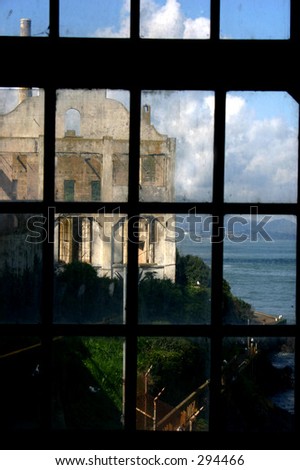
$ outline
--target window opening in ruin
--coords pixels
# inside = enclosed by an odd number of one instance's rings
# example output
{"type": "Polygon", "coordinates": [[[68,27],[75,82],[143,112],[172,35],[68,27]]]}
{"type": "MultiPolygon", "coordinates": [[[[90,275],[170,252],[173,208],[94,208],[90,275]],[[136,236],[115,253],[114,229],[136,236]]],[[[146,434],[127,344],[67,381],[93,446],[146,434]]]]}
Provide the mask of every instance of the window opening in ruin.
{"type": "Polygon", "coordinates": [[[73,180],[65,180],[64,183],[64,200],[67,201],[74,201],[75,191],[75,181],[73,180]]]}
{"type": "Polygon", "coordinates": [[[94,201],[100,201],[101,199],[101,184],[100,180],[96,180],[98,181],[91,181],[91,200],[94,201]]]}
{"type": "Polygon", "coordinates": [[[68,137],[76,136],[76,137],[80,136],[80,126],[81,118],[80,113],[78,110],[74,109],[70,109],[66,111],[65,118],[65,136],[68,137]]]}

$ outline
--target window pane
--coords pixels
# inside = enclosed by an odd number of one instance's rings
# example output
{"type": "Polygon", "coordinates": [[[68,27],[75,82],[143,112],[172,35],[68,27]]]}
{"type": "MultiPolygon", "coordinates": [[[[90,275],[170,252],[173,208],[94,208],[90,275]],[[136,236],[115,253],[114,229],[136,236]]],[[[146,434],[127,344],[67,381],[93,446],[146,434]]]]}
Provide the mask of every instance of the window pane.
{"type": "Polygon", "coordinates": [[[173,202],[171,201],[211,201],[212,193],[213,143],[214,119],[214,93],[207,91],[142,91],[141,133],[140,162],[140,201],[173,202]]]}
{"type": "Polygon", "coordinates": [[[221,0],[220,6],[221,10],[220,15],[220,28],[221,32],[220,37],[223,39],[289,39],[290,35],[290,0],[221,0]]]}
{"type": "Polygon", "coordinates": [[[54,321],[58,323],[122,323],[125,315],[125,287],[127,271],[127,218],[121,214],[99,214],[57,214],[55,222],[55,236],[54,251],[55,263],[55,306],[54,321]]]}
{"type": "Polygon", "coordinates": [[[223,315],[225,323],[241,323],[275,325],[283,322],[290,324],[295,323],[296,279],[296,218],[292,216],[277,216],[259,215],[254,213],[250,215],[227,215],[226,220],[227,233],[224,242],[224,255],[223,276],[225,280],[223,295],[224,295],[224,310],[223,315]]]}
{"type": "Polygon", "coordinates": [[[298,121],[299,110],[297,102],[286,92],[229,92],[226,98],[226,134],[225,157],[225,201],[230,202],[297,202],[298,121]]]}
{"type": "Polygon", "coordinates": [[[208,215],[190,214],[177,215],[167,214],[143,214],[136,222],[140,234],[138,255],[140,276],[139,281],[139,319],[141,323],[178,324],[210,324],[211,302],[210,296],[211,278],[210,266],[211,262],[211,242],[210,238],[212,218],[208,215]]]}
{"type": "Polygon", "coordinates": [[[155,337],[139,337],[138,342],[137,398],[136,411],[136,425],[138,430],[163,431],[208,431],[209,399],[209,384],[210,364],[209,355],[210,345],[207,338],[155,337]]]}
{"type": "Polygon", "coordinates": [[[210,0],[141,0],[140,13],[140,37],[145,38],[194,39],[208,39],[210,36],[210,0]]]}
{"type": "Polygon", "coordinates": [[[115,0],[112,2],[108,0],[94,1],[96,0],[86,0],[83,2],[80,0],[60,0],[60,36],[69,37],[99,37],[103,38],[112,37],[130,37],[130,2],[127,0],[115,0]]]}
{"type": "Polygon", "coordinates": [[[0,1],[0,36],[47,36],[49,33],[49,0],[12,0],[8,1],[0,1]]]}
{"type": "Polygon", "coordinates": [[[43,90],[39,89],[23,88],[0,88],[0,200],[40,200],[43,196],[43,171],[44,149],[44,95],[43,90]]]}
{"type": "Polygon", "coordinates": [[[40,319],[41,282],[42,262],[42,244],[44,233],[42,228],[44,220],[41,215],[19,214],[0,214],[0,303],[1,307],[0,314],[0,323],[37,323],[40,319]]]}
{"type": "Polygon", "coordinates": [[[259,338],[245,337],[243,338],[226,338],[223,343],[222,392],[221,396],[223,409],[223,415],[219,421],[224,431],[245,432],[290,432],[294,430],[294,414],[295,338],[259,338]]]}
{"type": "Polygon", "coordinates": [[[123,339],[116,337],[112,338],[90,337],[62,337],[56,339],[53,345],[53,414],[52,419],[53,427],[59,429],[122,429],[123,401],[123,381],[124,377],[123,366],[123,339]]]}
{"type": "Polygon", "coordinates": [[[124,202],[128,199],[128,166],[129,144],[129,93],[121,90],[59,90],[57,94],[56,123],[56,200],[124,202]]]}
{"type": "Polygon", "coordinates": [[[2,337],[0,339],[0,372],[1,376],[0,399],[0,426],[3,432],[10,430],[19,430],[37,428],[40,423],[40,401],[41,391],[40,372],[41,344],[39,338],[27,337],[2,337]]]}

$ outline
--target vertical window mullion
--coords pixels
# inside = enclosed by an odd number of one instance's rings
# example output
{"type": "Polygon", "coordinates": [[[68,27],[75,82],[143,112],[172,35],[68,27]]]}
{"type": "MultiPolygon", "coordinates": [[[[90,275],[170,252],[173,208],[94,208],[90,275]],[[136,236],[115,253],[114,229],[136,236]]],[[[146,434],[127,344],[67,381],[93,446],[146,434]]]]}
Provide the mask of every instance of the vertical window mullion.
{"type": "Polygon", "coordinates": [[[211,0],[211,11],[210,32],[210,36],[212,40],[218,40],[220,36],[220,0],[211,0]]]}
{"type": "Polygon", "coordinates": [[[298,0],[290,0],[290,39],[298,42],[299,45],[300,37],[299,21],[300,13],[300,4],[298,0]]]}
{"type": "Polygon", "coordinates": [[[134,431],[136,426],[136,392],[137,370],[137,334],[138,312],[138,247],[136,230],[136,226],[138,210],[139,188],[139,165],[140,143],[140,91],[136,89],[132,89],[130,95],[130,130],[129,153],[129,180],[128,203],[128,241],[127,248],[128,252],[127,259],[126,313],[126,324],[125,329],[126,333],[125,358],[125,430],[134,431]]]}
{"type": "Polygon", "coordinates": [[[51,427],[51,362],[52,340],[52,329],[51,329],[53,314],[54,286],[53,272],[54,264],[54,195],[55,147],[55,115],[56,95],[55,90],[49,88],[45,90],[45,105],[44,160],[44,212],[43,214],[45,222],[46,238],[43,243],[42,299],[41,306],[42,338],[41,336],[42,348],[42,368],[42,395],[42,405],[41,414],[42,428],[46,430],[51,427]]]}
{"type": "Polygon", "coordinates": [[[51,39],[59,37],[59,0],[50,0],[49,11],[50,24],[49,25],[49,35],[51,39]]]}
{"type": "Polygon", "coordinates": [[[222,342],[222,328],[223,264],[223,240],[224,230],[223,226],[224,214],[223,203],[224,205],[224,170],[225,148],[225,117],[226,95],[225,90],[217,90],[215,94],[215,118],[214,141],[214,161],[213,184],[213,212],[214,220],[212,234],[212,266],[211,281],[212,285],[211,306],[211,324],[212,328],[211,347],[211,376],[210,399],[210,419],[209,428],[211,432],[216,432],[220,426],[220,415],[221,417],[220,402],[221,372],[222,342]]]}
{"type": "Polygon", "coordinates": [[[139,33],[140,27],[139,22],[140,24],[140,0],[131,0],[131,4],[130,27],[130,37],[135,40],[139,38],[139,33]]]}

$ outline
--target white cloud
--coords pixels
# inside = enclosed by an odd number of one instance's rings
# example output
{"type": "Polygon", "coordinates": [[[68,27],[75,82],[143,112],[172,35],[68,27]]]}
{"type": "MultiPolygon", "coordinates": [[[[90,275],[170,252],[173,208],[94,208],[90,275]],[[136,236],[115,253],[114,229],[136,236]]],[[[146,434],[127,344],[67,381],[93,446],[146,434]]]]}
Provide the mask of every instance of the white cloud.
{"type": "Polygon", "coordinates": [[[200,17],[195,19],[187,18],[184,22],[184,31],[183,38],[186,39],[196,39],[203,38],[201,39],[207,38],[207,40],[210,36],[210,20],[204,17],[200,17]]]}
{"type": "Polygon", "coordinates": [[[185,39],[200,38],[208,38],[210,34],[210,20],[203,17],[199,17],[195,19],[189,18],[183,14],[180,1],[174,0],[166,0],[165,4],[161,6],[156,3],[155,0],[141,0],[141,36],[145,38],[181,38],[185,39]]]}
{"type": "Polygon", "coordinates": [[[166,4],[160,7],[152,0],[141,0],[141,36],[145,38],[177,38],[183,36],[184,26],[184,18],[180,10],[180,3],[176,0],[166,0],[166,4]]]}
{"type": "Polygon", "coordinates": [[[97,29],[92,36],[94,37],[111,38],[115,37],[118,38],[125,38],[130,36],[130,0],[124,0],[120,13],[120,24],[119,28],[116,28],[115,25],[97,29]]]}
{"type": "Polygon", "coordinates": [[[237,202],[295,202],[297,194],[297,166],[298,136],[297,129],[292,127],[282,118],[255,119],[253,110],[245,106],[244,110],[236,114],[236,119],[229,121],[226,128],[225,193],[225,200],[237,202]]]}
{"type": "MultiPolygon", "coordinates": [[[[154,0],[141,0],[140,32],[142,38],[155,38],[202,39],[210,38],[210,19],[200,16],[197,18],[189,18],[185,16],[182,10],[180,1],[176,0],[165,0],[164,4],[160,5],[154,0]]],[[[119,28],[114,25],[103,28],[99,28],[93,33],[93,37],[130,37],[130,0],[124,0],[122,8],[120,12],[120,17],[119,28]]]]}
{"type": "Polygon", "coordinates": [[[231,120],[234,117],[240,114],[245,105],[245,101],[242,97],[229,95],[227,96],[226,105],[226,118],[227,122],[231,120]]]}

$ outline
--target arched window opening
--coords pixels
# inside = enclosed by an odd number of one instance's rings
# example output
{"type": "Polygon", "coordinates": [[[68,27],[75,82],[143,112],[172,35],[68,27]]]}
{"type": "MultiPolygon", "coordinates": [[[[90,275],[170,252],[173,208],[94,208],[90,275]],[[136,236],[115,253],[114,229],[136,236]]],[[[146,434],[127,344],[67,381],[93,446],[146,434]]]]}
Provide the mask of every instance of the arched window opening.
{"type": "Polygon", "coordinates": [[[65,116],[65,135],[68,136],[79,136],[80,134],[80,114],[78,110],[71,108],[66,111],[65,116]]]}

